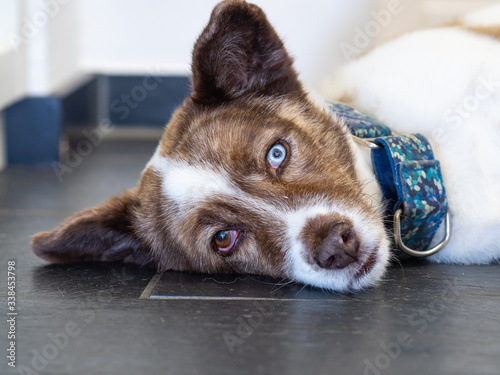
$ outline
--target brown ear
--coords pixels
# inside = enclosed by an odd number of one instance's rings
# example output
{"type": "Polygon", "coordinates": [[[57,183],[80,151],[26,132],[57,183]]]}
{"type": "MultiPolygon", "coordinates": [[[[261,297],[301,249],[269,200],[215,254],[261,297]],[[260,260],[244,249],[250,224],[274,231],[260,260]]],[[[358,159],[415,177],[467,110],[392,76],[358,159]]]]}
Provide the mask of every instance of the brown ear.
{"type": "Polygon", "coordinates": [[[100,206],[82,211],[67,219],[51,232],[38,233],[33,237],[32,248],[36,255],[50,262],[57,263],[88,261],[120,261],[136,263],[143,265],[152,263],[152,259],[142,247],[140,241],[134,231],[134,219],[135,211],[140,204],[136,197],[136,190],[129,190],[122,195],[113,198],[100,206]]]}
{"type": "Polygon", "coordinates": [[[192,97],[198,103],[211,104],[236,98],[245,94],[264,95],[279,95],[295,93],[302,94],[302,89],[292,65],[293,61],[286,51],[282,42],[268,21],[263,11],[258,7],[240,0],[226,0],[216,6],[213,11],[209,22],[194,46],[192,66],[193,93],[192,97]]]}

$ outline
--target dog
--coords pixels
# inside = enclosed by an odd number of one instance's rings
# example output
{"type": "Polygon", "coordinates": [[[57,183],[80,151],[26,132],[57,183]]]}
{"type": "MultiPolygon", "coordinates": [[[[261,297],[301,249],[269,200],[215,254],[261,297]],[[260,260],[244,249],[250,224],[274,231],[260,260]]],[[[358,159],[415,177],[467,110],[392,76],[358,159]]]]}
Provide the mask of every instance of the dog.
{"type": "MultiPolygon", "coordinates": [[[[225,0],[216,6],[207,25],[194,45],[192,60],[192,93],[174,113],[153,156],[142,173],[137,187],[112,198],[103,205],[76,213],[53,230],[35,235],[31,243],[35,254],[49,262],[120,261],[152,266],[161,271],[171,270],[208,273],[240,273],[259,274],[298,282],[333,291],[350,292],[376,285],[383,277],[391,258],[392,240],[385,224],[384,201],[364,148],[356,143],[345,122],[311,97],[298,78],[292,60],[279,37],[260,8],[240,0],[225,0]]],[[[430,143],[441,163],[452,219],[452,236],[445,248],[428,259],[439,262],[484,263],[498,259],[500,254],[500,183],[500,92],[498,88],[500,54],[499,25],[465,23],[410,34],[378,48],[345,67],[332,80],[327,94],[369,112],[400,132],[418,131],[432,139],[432,135],[447,135],[430,143]],[[462,114],[453,106],[475,91],[483,95],[477,109],[462,114]],[[478,89],[482,78],[489,86],[478,89]],[[447,123],[446,117],[461,124],[447,123]]]]}

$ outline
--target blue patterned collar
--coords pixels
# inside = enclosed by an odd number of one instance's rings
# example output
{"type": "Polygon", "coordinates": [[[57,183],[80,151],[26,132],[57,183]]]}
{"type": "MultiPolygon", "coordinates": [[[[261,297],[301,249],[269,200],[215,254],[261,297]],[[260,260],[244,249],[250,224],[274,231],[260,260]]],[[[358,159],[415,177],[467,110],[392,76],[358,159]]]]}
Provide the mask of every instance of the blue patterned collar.
{"type": "Polygon", "coordinates": [[[356,141],[371,148],[372,165],[386,203],[386,215],[394,220],[394,242],[400,251],[399,255],[406,254],[417,257],[423,257],[431,255],[443,248],[450,238],[450,220],[447,201],[439,161],[434,159],[434,155],[430,144],[426,138],[420,134],[400,135],[394,135],[389,127],[369,116],[345,104],[336,102],[326,102],[327,107],[339,118],[344,119],[356,141]],[[430,249],[432,239],[443,221],[445,221],[446,234],[444,239],[430,249]]]}

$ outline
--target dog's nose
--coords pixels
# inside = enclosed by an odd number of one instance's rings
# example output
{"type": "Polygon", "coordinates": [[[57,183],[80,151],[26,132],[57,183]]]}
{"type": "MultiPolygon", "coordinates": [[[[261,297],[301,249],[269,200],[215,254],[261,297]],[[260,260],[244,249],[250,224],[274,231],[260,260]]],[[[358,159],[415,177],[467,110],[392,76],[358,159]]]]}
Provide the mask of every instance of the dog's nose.
{"type": "Polygon", "coordinates": [[[330,269],[342,269],[346,267],[357,260],[357,255],[359,247],[359,240],[349,224],[345,223],[335,223],[330,229],[327,235],[315,250],[315,261],[321,268],[330,269]]]}

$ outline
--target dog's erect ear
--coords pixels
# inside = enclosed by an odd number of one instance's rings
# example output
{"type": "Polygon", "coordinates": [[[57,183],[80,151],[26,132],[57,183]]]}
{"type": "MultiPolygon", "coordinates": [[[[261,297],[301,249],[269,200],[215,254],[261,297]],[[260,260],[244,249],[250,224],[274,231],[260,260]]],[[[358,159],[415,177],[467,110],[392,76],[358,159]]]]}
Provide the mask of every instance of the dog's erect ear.
{"type": "Polygon", "coordinates": [[[140,206],[135,194],[135,190],[131,190],[111,199],[101,206],[82,211],[67,219],[51,232],[44,232],[33,236],[32,247],[35,254],[44,259],[53,263],[62,263],[86,261],[123,261],[144,265],[152,262],[151,258],[141,247],[140,241],[136,236],[133,229],[134,211],[140,206]]]}
{"type": "Polygon", "coordinates": [[[226,0],[216,6],[213,11],[209,22],[194,46],[192,68],[193,92],[192,96],[195,101],[207,104],[211,104],[236,98],[246,94],[265,95],[302,94],[302,88],[295,71],[292,65],[293,61],[286,51],[282,42],[260,8],[240,0],[226,0]]]}

